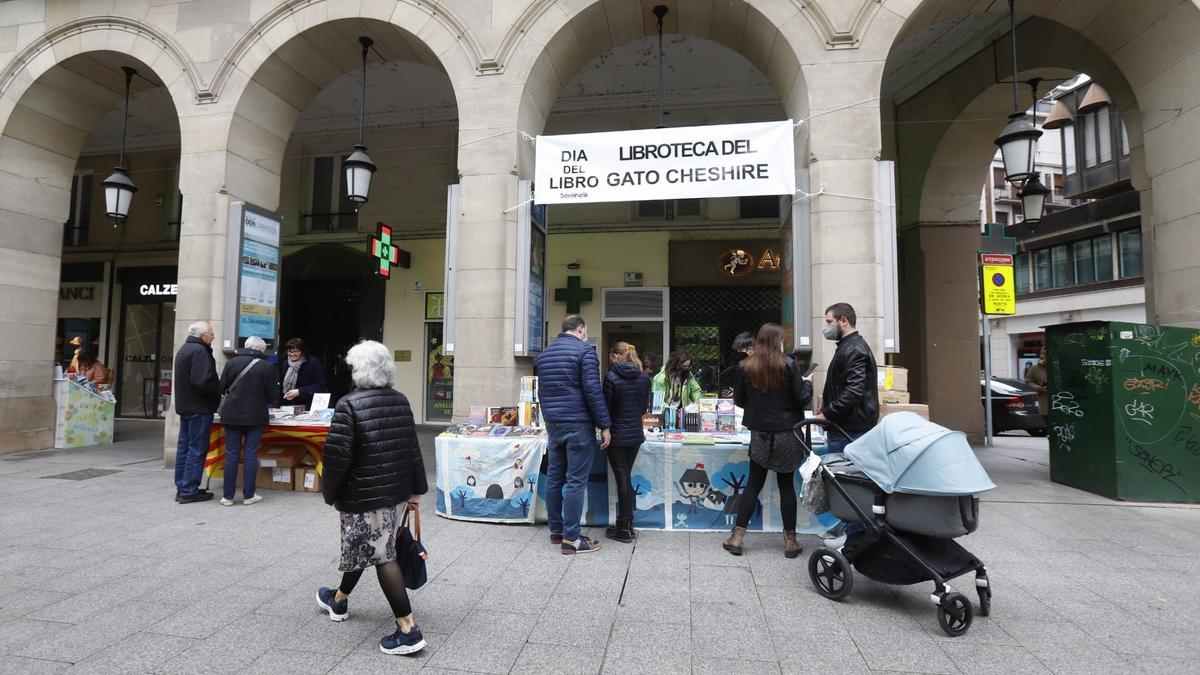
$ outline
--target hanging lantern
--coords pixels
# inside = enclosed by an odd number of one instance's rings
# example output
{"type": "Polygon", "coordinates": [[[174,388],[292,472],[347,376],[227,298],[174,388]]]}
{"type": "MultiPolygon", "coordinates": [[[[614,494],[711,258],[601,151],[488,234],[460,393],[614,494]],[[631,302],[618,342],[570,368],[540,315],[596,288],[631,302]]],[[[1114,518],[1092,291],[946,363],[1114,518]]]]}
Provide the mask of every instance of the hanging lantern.
{"type": "Polygon", "coordinates": [[[994,142],[1001,149],[1006,181],[1020,183],[1033,177],[1036,157],[1036,145],[1043,132],[1037,128],[1027,117],[1024,112],[1010,114],[1010,122],[994,142]]]}
{"type": "Polygon", "coordinates": [[[127,218],[133,194],[139,190],[129,177],[127,170],[121,167],[115,167],[113,173],[102,182],[105,194],[106,215],[119,221],[127,218]]]}
{"type": "Polygon", "coordinates": [[[352,154],[342,163],[346,173],[347,199],[356,203],[367,203],[372,174],[376,171],[377,167],[366,154],[366,147],[362,145],[355,145],[352,154]]]}
{"type": "Polygon", "coordinates": [[[1020,195],[1024,217],[1024,224],[1032,231],[1040,222],[1043,216],[1045,202],[1050,190],[1043,185],[1039,177],[1035,174],[1032,178],[1026,181],[1022,188],[1020,195]]]}

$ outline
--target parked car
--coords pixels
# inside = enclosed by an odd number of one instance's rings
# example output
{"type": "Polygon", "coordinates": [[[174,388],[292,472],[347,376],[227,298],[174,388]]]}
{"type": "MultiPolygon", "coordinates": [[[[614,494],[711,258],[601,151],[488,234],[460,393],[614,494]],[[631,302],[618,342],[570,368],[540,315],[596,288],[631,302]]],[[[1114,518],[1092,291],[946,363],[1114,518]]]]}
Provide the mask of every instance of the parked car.
{"type": "MultiPolygon", "coordinates": [[[[1037,393],[1022,382],[1014,379],[993,377],[991,382],[993,433],[1001,433],[1006,431],[1023,430],[1034,436],[1047,436],[1047,419],[1044,411],[1039,410],[1037,393]]],[[[985,402],[982,378],[981,380],[981,406],[985,402]]]]}

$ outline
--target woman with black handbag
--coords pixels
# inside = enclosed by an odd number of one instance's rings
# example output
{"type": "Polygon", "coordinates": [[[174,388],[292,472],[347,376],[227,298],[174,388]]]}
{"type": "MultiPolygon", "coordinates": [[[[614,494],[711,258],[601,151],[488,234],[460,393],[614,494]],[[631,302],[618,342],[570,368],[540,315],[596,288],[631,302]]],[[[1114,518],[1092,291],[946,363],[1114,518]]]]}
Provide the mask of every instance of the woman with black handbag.
{"type": "Polygon", "coordinates": [[[412,552],[406,527],[399,530],[397,506],[406,503],[415,507],[419,495],[428,492],[427,479],[410,406],[406,396],[392,388],[395,369],[391,350],[376,341],[362,341],[350,349],[346,357],[356,389],[338,401],[323,452],[323,491],[325,500],[340,512],[342,581],[337,588],[320,587],[316,602],[335,622],[348,619],[348,598],[366,568],[373,566],[395,618],[396,631],[380,640],[380,650],[389,654],[411,654],[424,648],[426,644],[414,618],[400,561],[412,552]]]}
{"type": "Polygon", "coordinates": [[[784,534],[786,558],[797,558],[801,551],[796,534],[797,506],[794,473],[804,458],[803,448],[792,433],[792,428],[804,418],[804,411],[812,399],[812,384],[810,378],[802,376],[793,359],[783,353],[783,327],[769,322],[759,329],[751,354],[740,363],[734,381],[734,403],[745,410],[743,423],[751,432],[749,481],[745,492],[739,496],[737,518],[731,535],[722,546],[733,555],[742,555],[744,551],[743,538],[757,505],[757,498],[765,483],[768,471],[776,472],[784,534]]]}

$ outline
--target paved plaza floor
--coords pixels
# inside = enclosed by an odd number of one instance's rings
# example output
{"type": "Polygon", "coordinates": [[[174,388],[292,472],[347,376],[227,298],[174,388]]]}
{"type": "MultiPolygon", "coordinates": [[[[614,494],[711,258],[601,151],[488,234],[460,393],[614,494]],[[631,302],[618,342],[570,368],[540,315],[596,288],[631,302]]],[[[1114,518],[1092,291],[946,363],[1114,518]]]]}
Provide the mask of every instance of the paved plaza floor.
{"type": "MultiPolygon", "coordinates": [[[[0,672],[231,673],[487,672],[500,673],[1079,672],[1200,672],[1200,584],[1194,575],[1200,555],[1200,508],[1119,503],[1049,482],[1046,440],[1012,436],[978,453],[999,488],[985,495],[979,531],[959,541],[988,564],[995,592],[991,617],[978,617],[967,635],[953,639],[940,632],[929,596],[932,584],[894,588],[857,577],[852,595],[842,604],[825,600],[810,586],[803,557],[787,561],[779,534],[748,536],[746,556],[734,557],[720,549],[721,534],[642,532],[635,546],[609,542],[597,553],[567,558],[548,543],[546,527],[488,525],[450,521],[434,516],[431,495],[423,499],[431,581],[413,596],[414,611],[430,645],[416,657],[386,656],[376,646],[393,621],[371,571],[352,596],[349,621],[332,624],[313,602],[318,585],[337,585],[338,517],[317,494],[262,491],[267,499],[257,505],[175,504],[171,470],[162,468],[160,423],[121,421],[115,446],[77,450],[33,452],[0,457],[0,672]]],[[[421,438],[432,480],[432,433],[421,438]]],[[[957,585],[974,598],[970,576],[957,585]]],[[[806,554],[819,540],[803,537],[806,554]]]]}

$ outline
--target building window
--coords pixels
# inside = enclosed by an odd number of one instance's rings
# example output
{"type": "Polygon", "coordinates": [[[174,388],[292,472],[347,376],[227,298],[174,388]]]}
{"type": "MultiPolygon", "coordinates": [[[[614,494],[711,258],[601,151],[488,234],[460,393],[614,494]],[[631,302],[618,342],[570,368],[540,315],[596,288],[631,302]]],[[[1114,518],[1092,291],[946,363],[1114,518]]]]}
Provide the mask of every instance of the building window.
{"type": "Polygon", "coordinates": [[[64,224],[64,231],[63,246],[82,246],[88,243],[90,220],[93,175],[89,173],[76,173],[72,179],[69,218],[64,224]]]}
{"type": "Polygon", "coordinates": [[[345,158],[334,155],[313,156],[310,189],[310,212],[304,216],[308,223],[308,232],[357,231],[358,223],[357,205],[346,198],[345,172],[341,170],[345,158]]]}
{"type": "MultiPolygon", "coordinates": [[[[682,218],[696,218],[702,216],[702,199],[681,199],[677,200],[654,200],[637,202],[637,219],[658,220],[672,220],[682,218]]],[[[770,198],[777,201],[777,197],[770,198]]]]}
{"type": "Polygon", "coordinates": [[[1095,238],[1071,243],[1074,277],[1074,284],[1087,284],[1099,282],[1111,281],[1113,277],[1113,264],[1111,235],[1103,235],[1095,238]]]}
{"type": "Polygon", "coordinates": [[[1129,138],[1127,129],[1122,119],[1119,119],[1119,130],[1122,156],[1128,157],[1131,153],[1129,138]]]}
{"type": "Polygon", "coordinates": [[[1073,124],[1067,124],[1062,127],[1063,153],[1065,173],[1069,175],[1077,172],[1076,159],[1076,152],[1074,126],[1073,124]]]}
{"type": "Polygon", "coordinates": [[[1015,289],[1017,294],[1025,294],[1029,293],[1031,289],[1030,282],[1030,255],[1027,253],[1022,253],[1015,256],[1015,266],[1014,273],[1015,289]]]}
{"type": "Polygon", "coordinates": [[[1034,260],[1034,278],[1035,290],[1039,291],[1053,289],[1051,277],[1051,258],[1049,249],[1041,249],[1033,252],[1034,260]]]}
{"type": "Polygon", "coordinates": [[[1085,114],[1081,116],[1084,151],[1084,167],[1089,168],[1097,165],[1098,161],[1098,154],[1096,144],[1096,134],[1095,130],[1096,122],[1095,114],[1085,114]]]}
{"type": "Polygon", "coordinates": [[[1122,279],[1142,276],[1141,229],[1125,230],[1118,234],[1119,264],[1119,274],[1122,279]]]}
{"type": "Polygon", "coordinates": [[[1053,288],[1062,288],[1070,285],[1070,264],[1067,245],[1063,245],[1055,246],[1050,249],[1051,255],[1051,279],[1053,288]]]}
{"type": "Polygon", "coordinates": [[[1003,226],[1008,226],[1010,223],[1010,213],[1007,211],[996,211],[995,216],[995,222],[1003,226]]]}
{"type": "Polygon", "coordinates": [[[1094,270],[1094,277],[1096,282],[1112,281],[1113,277],[1113,262],[1112,235],[1105,234],[1092,240],[1093,248],[1094,270]]]}
{"type": "Polygon", "coordinates": [[[1098,135],[1098,162],[1102,164],[1113,160],[1112,127],[1112,123],[1109,106],[1106,106],[1099,109],[1096,113],[1096,124],[1098,135]]]}
{"type": "Polygon", "coordinates": [[[769,195],[765,196],[739,197],[739,216],[743,219],[770,218],[778,219],[780,215],[780,197],[769,195]]]}

